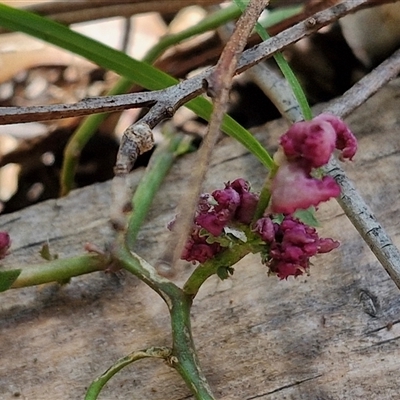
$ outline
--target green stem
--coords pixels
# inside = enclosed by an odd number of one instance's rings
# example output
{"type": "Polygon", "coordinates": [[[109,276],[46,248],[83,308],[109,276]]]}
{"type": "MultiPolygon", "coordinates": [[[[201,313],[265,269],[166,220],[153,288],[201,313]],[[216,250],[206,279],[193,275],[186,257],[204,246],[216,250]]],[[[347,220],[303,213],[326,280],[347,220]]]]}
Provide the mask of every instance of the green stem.
{"type": "Polygon", "coordinates": [[[271,189],[272,181],[274,177],[278,170],[278,167],[275,168],[269,171],[266,178],[262,188],[259,196],[259,200],[257,206],[253,219],[253,223],[254,222],[261,218],[263,215],[270,202],[271,196],[271,189]]]}
{"type": "Polygon", "coordinates": [[[102,389],[107,382],[118,372],[125,367],[133,363],[134,362],[144,358],[157,358],[168,359],[171,354],[171,349],[166,347],[152,347],[147,349],[133,352],[126,356],[120,359],[106,371],[100,376],[93,381],[89,387],[86,393],[85,400],[96,400],[102,389]]]}
{"type": "MultiPolygon", "coordinates": [[[[288,82],[299,105],[304,119],[307,120],[312,120],[312,112],[304,92],[296,76],[286,60],[280,52],[274,53],[274,58],[284,76],[288,82]]],[[[262,216],[269,203],[271,196],[271,182],[277,171],[278,166],[274,163],[269,169],[269,174],[261,190],[260,197],[255,214],[254,220],[256,220],[262,216]]],[[[263,41],[268,40],[270,36],[264,27],[260,23],[256,23],[255,30],[263,41]]],[[[246,5],[242,0],[234,0],[235,4],[243,11],[246,5]]]]}
{"type": "Polygon", "coordinates": [[[253,218],[253,222],[254,222],[261,218],[269,204],[271,197],[271,181],[269,176],[268,176],[261,190],[256,210],[253,218]]]}
{"type": "Polygon", "coordinates": [[[275,53],[274,58],[282,72],[292,89],[293,93],[299,104],[304,118],[306,120],[311,120],[313,116],[312,115],[312,111],[308,103],[307,99],[303,90],[297,78],[290,67],[286,60],[281,53],[275,53]]]}
{"type": "Polygon", "coordinates": [[[175,368],[187,385],[197,400],[215,400],[206,378],[200,366],[193,339],[192,334],[190,318],[190,312],[192,304],[192,296],[181,294],[181,296],[172,298],[172,306],[170,310],[173,341],[173,351],[171,359],[171,366],[175,368]]]}
{"type": "Polygon", "coordinates": [[[42,264],[32,265],[22,268],[20,274],[10,288],[20,288],[22,287],[38,285],[51,282],[58,282],[63,283],[67,281],[72,277],[90,273],[96,271],[104,270],[107,266],[107,261],[104,256],[89,254],[70,258],[53,260],[42,264]]]}
{"type": "Polygon", "coordinates": [[[194,298],[198,292],[201,286],[208,278],[217,273],[218,269],[222,267],[230,267],[235,264],[245,256],[250,253],[255,252],[254,244],[248,243],[241,243],[241,244],[225,250],[218,254],[213,258],[200,265],[195,269],[186,282],[183,287],[184,293],[194,298]]]}
{"type": "Polygon", "coordinates": [[[227,22],[240,16],[241,12],[239,8],[234,4],[233,4],[209,15],[195,25],[175,34],[168,34],[161,38],[158,43],[149,50],[144,59],[147,63],[152,63],[167,49],[189,38],[217,28],[227,22]]]}
{"type": "Polygon", "coordinates": [[[159,274],[154,267],[135,253],[130,251],[125,242],[124,238],[121,234],[116,243],[116,248],[113,254],[114,259],[118,262],[118,265],[136,276],[161,296],[168,306],[170,306],[170,298],[180,294],[181,289],[168,279],[159,274]]]}
{"type": "MultiPolygon", "coordinates": [[[[132,212],[129,218],[128,227],[126,236],[127,240],[127,244],[130,249],[133,249],[139,230],[145,218],[152,203],[152,201],[162,182],[177,156],[184,153],[179,151],[184,139],[183,136],[173,134],[168,138],[167,143],[161,144],[156,150],[152,156],[145,173],[135,191],[132,201],[132,212]]],[[[189,151],[189,145],[185,147],[189,151]]]]}
{"type": "Polygon", "coordinates": [[[171,320],[173,341],[173,350],[170,359],[171,366],[174,367],[184,380],[197,400],[214,400],[214,399],[206,379],[199,365],[191,332],[190,316],[190,312],[193,296],[185,294],[182,290],[172,282],[158,274],[156,270],[144,260],[134,253],[131,253],[123,242],[123,238],[121,237],[117,248],[113,254],[120,266],[134,274],[159,294],[163,299],[167,305],[171,316],[171,320]]]}

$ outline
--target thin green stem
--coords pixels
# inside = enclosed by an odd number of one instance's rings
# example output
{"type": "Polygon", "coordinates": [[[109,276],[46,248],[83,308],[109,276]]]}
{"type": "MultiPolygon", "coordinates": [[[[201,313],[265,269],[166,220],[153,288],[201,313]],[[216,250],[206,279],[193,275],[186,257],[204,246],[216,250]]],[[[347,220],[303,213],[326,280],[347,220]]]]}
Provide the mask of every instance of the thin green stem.
{"type": "Polygon", "coordinates": [[[197,400],[215,400],[214,396],[199,363],[193,339],[190,318],[190,312],[192,304],[192,296],[181,293],[181,296],[172,298],[172,306],[170,310],[173,341],[173,351],[171,359],[171,366],[175,368],[187,385],[197,400]]]}
{"type": "Polygon", "coordinates": [[[168,34],[161,38],[158,43],[149,50],[144,59],[147,63],[152,63],[167,49],[189,38],[217,28],[227,22],[240,16],[241,12],[239,8],[234,4],[233,4],[209,15],[195,25],[174,34],[168,34]]]}
{"type": "Polygon", "coordinates": [[[183,288],[184,293],[194,298],[198,292],[201,286],[208,278],[217,273],[219,268],[227,267],[231,267],[248,254],[256,251],[254,244],[247,242],[224,250],[213,258],[198,266],[192,273],[184,285],[183,288]]]}
{"type": "MultiPolygon", "coordinates": [[[[281,22],[286,19],[298,14],[304,9],[304,5],[294,5],[292,6],[280,4],[275,4],[275,7],[273,9],[269,9],[268,12],[265,16],[261,15],[259,19],[259,23],[265,30],[281,22]]],[[[270,1],[270,5],[277,2],[270,1]]],[[[278,2],[283,0],[277,0],[278,2]]]]}
{"type": "Polygon", "coordinates": [[[305,120],[311,120],[313,116],[312,115],[312,111],[308,103],[307,99],[303,90],[297,78],[290,67],[286,60],[281,53],[275,53],[274,58],[282,72],[292,89],[294,95],[298,102],[300,106],[301,111],[305,120]]]}
{"type": "Polygon", "coordinates": [[[267,176],[260,192],[259,199],[255,213],[253,218],[253,222],[254,222],[261,218],[269,204],[271,197],[271,189],[272,181],[278,169],[278,167],[275,168],[271,170],[270,170],[267,176]]]}
{"type": "Polygon", "coordinates": [[[259,197],[259,199],[255,213],[253,218],[253,222],[254,222],[261,218],[269,204],[271,197],[271,180],[269,176],[268,176],[262,187],[259,197]]]}
{"type": "Polygon", "coordinates": [[[125,245],[119,246],[114,254],[120,265],[141,279],[160,295],[166,303],[170,312],[172,329],[173,343],[173,350],[170,360],[171,366],[175,368],[184,380],[194,395],[197,400],[214,400],[211,390],[203,373],[200,368],[196,353],[191,331],[190,316],[190,312],[193,296],[189,294],[185,294],[182,290],[169,280],[160,276],[152,266],[135,254],[130,252],[125,245]]]}
{"type": "MultiPolygon", "coordinates": [[[[291,87],[293,91],[293,93],[299,104],[304,118],[306,120],[312,119],[312,112],[306,97],[302,88],[299,82],[288,63],[280,52],[274,53],[274,58],[278,65],[281,71],[291,87]]],[[[263,41],[269,40],[270,36],[264,27],[260,23],[256,23],[255,29],[257,33],[263,41]]],[[[243,11],[247,4],[242,0],[234,0],[235,4],[243,11]]]]}
{"type": "Polygon", "coordinates": [[[182,136],[175,136],[167,140],[169,141],[160,145],[153,154],[147,167],[146,172],[136,189],[132,201],[132,207],[133,211],[129,219],[127,235],[128,248],[132,249],[141,225],[150,207],[153,198],[169,169],[174,161],[176,156],[176,151],[182,139],[182,136]]]}
{"type": "Polygon", "coordinates": [[[193,296],[186,293],[172,282],[158,274],[154,268],[136,254],[129,251],[121,237],[118,245],[113,254],[116,261],[122,267],[135,275],[160,295],[167,305],[170,313],[171,319],[173,342],[173,349],[171,357],[169,359],[170,365],[176,369],[188,386],[197,400],[215,400],[212,394],[206,379],[200,367],[196,353],[191,331],[190,316],[190,312],[193,296]]]}
{"type": "MultiPolygon", "coordinates": [[[[148,165],[145,173],[135,191],[132,201],[132,212],[129,218],[126,236],[127,244],[130,249],[133,249],[138,233],[152,203],[154,197],[170,168],[178,155],[183,154],[180,150],[184,137],[180,135],[171,134],[167,142],[160,145],[153,154],[148,165]]],[[[189,145],[186,145],[186,149],[189,150],[189,145]]]]}
{"type": "Polygon", "coordinates": [[[150,287],[161,296],[168,306],[170,307],[170,299],[181,294],[182,290],[170,280],[160,275],[152,265],[135,253],[130,251],[125,242],[123,235],[120,235],[117,239],[115,249],[112,254],[115,261],[117,261],[118,265],[136,276],[150,287]]]}
{"type": "Polygon", "coordinates": [[[146,358],[156,358],[167,359],[170,357],[172,350],[166,347],[152,347],[144,350],[135,351],[124,357],[120,359],[106,371],[100,376],[93,381],[89,387],[86,393],[85,400],[96,400],[102,389],[109,380],[118,372],[125,367],[131,364],[136,361],[146,358]]]}
{"type": "MultiPolygon", "coordinates": [[[[299,105],[304,119],[308,120],[312,119],[312,112],[304,92],[297,78],[288,63],[280,52],[276,52],[273,56],[282,73],[288,82],[299,105]]],[[[261,218],[265,210],[268,206],[271,196],[271,183],[273,178],[277,171],[278,166],[274,163],[269,169],[269,173],[260,193],[260,197],[255,214],[254,220],[261,218]]],[[[263,41],[268,40],[270,36],[264,27],[260,23],[256,23],[255,29],[257,33],[263,41]]],[[[234,0],[235,4],[243,11],[246,5],[243,0],[234,0]]]]}
{"type": "Polygon", "coordinates": [[[72,277],[90,273],[96,271],[104,270],[108,264],[107,259],[101,255],[87,254],[85,255],[62,259],[58,259],[40,264],[27,266],[21,269],[21,272],[10,288],[20,288],[22,287],[38,285],[51,282],[57,282],[64,283],[72,277]]]}

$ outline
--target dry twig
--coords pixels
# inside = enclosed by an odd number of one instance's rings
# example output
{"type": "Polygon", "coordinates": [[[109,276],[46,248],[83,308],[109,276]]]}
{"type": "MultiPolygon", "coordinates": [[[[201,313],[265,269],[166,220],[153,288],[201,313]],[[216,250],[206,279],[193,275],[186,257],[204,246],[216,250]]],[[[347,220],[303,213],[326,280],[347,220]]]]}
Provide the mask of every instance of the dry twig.
{"type": "MultiPolygon", "coordinates": [[[[400,289],[400,253],[363,199],[345,173],[335,158],[331,158],[330,162],[324,169],[327,174],[331,176],[338,182],[341,187],[341,196],[338,201],[344,211],[357,230],[399,289],[400,289]]],[[[355,110],[389,81],[400,73],[400,49],[394,53],[394,54],[357,83],[350,89],[339,99],[325,109],[325,111],[343,118],[355,110]]]]}
{"type": "Polygon", "coordinates": [[[180,203],[180,216],[176,225],[177,238],[171,239],[176,242],[176,246],[167,246],[162,258],[161,264],[164,270],[169,263],[173,267],[178,259],[179,259],[186,241],[188,232],[192,223],[194,211],[202,188],[202,183],[206,174],[213,149],[217,140],[220,126],[227,107],[232,80],[236,70],[239,57],[245,47],[247,40],[261,13],[268,4],[268,0],[251,0],[249,4],[241,16],[231,37],[223,51],[217,65],[208,76],[206,79],[208,94],[214,98],[214,110],[208,128],[207,134],[198,153],[198,158],[197,167],[190,179],[189,184],[190,189],[180,203]]]}
{"type": "MultiPolygon", "coordinates": [[[[62,2],[56,1],[48,3],[41,3],[31,6],[25,7],[26,10],[45,16],[65,25],[87,21],[91,21],[99,19],[122,16],[128,17],[139,14],[151,12],[167,13],[175,13],[183,8],[191,5],[208,6],[215,4],[220,3],[220,0],[171,0],[167,1],[151,0],[105,0],[103,1],[68,1],[62,2]]],[[[0,34],[7,31],[0,28],[0,34]]]]}
{"type": "MultiPolygon", "coordinates": [[[[396,284],[400,289],[400,253],[363,199],[345,173],[336,159],[332,157],[328,165],[324,168],[325,173],[333,177],[339,184],[341,188],[341,197],[337,200],[345,213],[374,254],[396,284]]],[[[327,107],[324,111],[335,115],[344,118],[350,114],[386,84],[390,80],[400,74],[400,49],[388,59],[357,83],[342,96],[327,107]]],[[[262,70],[252,71],[258,74],[257,81],[267,86],[267,90],[275,86],[279,86],[281,90],[268,94],[276,96],[272,99],[279,109],[279,102],[284,112],[288,104],[293,105],[296,101],[285,80],[276,77],[268,70],[262,70]],[[282,97],[282,93],[287,94],[282,97]]],[[[286,114],[287,118],[293,122],[297,119],[298,113],[286,114]]],[[[289,107],[290,111],[296,110],[289,107]]],[[[263,67],[260,63],[257,67],[263,67]]]]}
{"type": "MultiPolygon", "coordinates": [[[[132,94],[86,99],[74,104],[65,104],[44,106],[22,107],[0,107],[0,124],[5,124],[47,120],[75,116],[88,115],[94,113],[119,111],[131,108],[152,107],[148,113],[154,116],[147,116],[147,120],[153,121],[157,124],[172,113],[179,107],[191,99],[205,92],[204,82],[213,73],[214,67],[206,71],[178,84],[163,90],[143,93],[143,92],[132,94]],[[155,109],[154,104],[160,105],[155,109]]],[[[277,52],[331,23],[366,4],[369,0],[348,0],[342,3],[320,12],[258,45],[243,52],[236,69],[235,73],[239,74],[265,59],[270,57],[277,52]]]]}
{"type": "MultiPolygon", "coordinates": [[[[104,0],[99,1],[60,2],[40,3],[32,6],[24,7],[28,10],[50,18],[67,25],[74,23],[104,18],[119,16],[129,16],[149,12],[170,13],[174,13],[185,7],[192,5],[207,6],[221,3],[221,0],[171,0],[167,1],[151,0],[104,0]]],[[[293,18],[293,22],[297,22],[306,17],[340,2],[340,0],[273,0],[269,2],[276,6],[287,6],[297,4],[305,4],[304,12],[300,15],[293,18]]],[[[397,0],[370,0],[366,3],[373,6],[388,3],[392,3],[397,0]]]]}
{"type": "MultiPolygon", "coordinates": [[[[85,115],[97,112],[118,111],[129,108],[142,107],[151,107],[150,111],[142,120],[137,123],[150,129],[163,119],[171,116],[181,105],[205,91],[203,81],[209,81],[211,76],[219,69],[212,68],[204,73],[166,89],[158,91],[100,98],[87,99],[72,105],[57,105],[33,107],[18,107],[0,108],[0,123],[5,124],[9,123],[35,121],[81,115],[85,115]]],[[[400,254],[383,229],[377,222],[375,218],[335,160],[331,160],[326,170],[328,174],[334,177],[342,187],[342,195],[340,202],[347,215],[387,271],[398,287],[400,287],[400,254]]],[[[279,34],[267,41],[244,52],[235,69],[235,73],[239,74],[282,49],[343,16],[372,2],[368,0],[348,0],[316,14],[279,34]]],[[[400,72],[400,52],[397,52],[380,66],[345,93],[339,100],[325,110],[341,117],[348,115],[389,80],[400,72]]],[[[131,162],[129,155],[126,151],[130,146],[124,147],[123,156],[128,159],[122,162],[125,174],[131,162]]]]}

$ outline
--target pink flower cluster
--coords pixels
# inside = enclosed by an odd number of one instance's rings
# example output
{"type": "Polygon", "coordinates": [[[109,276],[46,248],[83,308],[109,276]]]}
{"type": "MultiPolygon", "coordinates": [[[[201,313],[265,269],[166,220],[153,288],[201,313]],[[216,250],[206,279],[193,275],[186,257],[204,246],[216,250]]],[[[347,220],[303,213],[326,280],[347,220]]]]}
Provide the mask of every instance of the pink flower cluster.
{"type": "Polygon", "coordinates": [[[335,149],[341,150],[341,159],[352,159],[357,149],[357,140],[342,120],[331,115],[323,114],[310,121],[295,123],[280,139],[281,148],[278,152],[278,170],[272,181],[270,204],[262,217],[253,223],[254,216],[259,198],[257,194],[251,192],[248,182],[242,179],[227,183],[224,189],[214,191],[211,195],[205,194],[201,196],[194,220],[192,232],[183,251],[182,258],[188,261],[204,263],[229,246],[232,252],[239,242],[228,235],[232,228],[246,231],[247,244],[251,252],[261,252],[263,260],[269,268],[270,272],[275,273],[280,279],[301,275],[309,270],[311,257],[320,253],[326,253],[338,247],[340,243],[329,238],[320,238],[314,228],[307,225],[292,215],[296,210],[309,208],[340,194],[340,188],[331,177],[315,178],[315,169],[327,164],[335,149]],[[272,218],[277,214],[284,214],[279,219],[272,218]]]}
{"type": "Polygon", "coordinates": [[[0,259],[2,259],[6,256],[11,245],[11,240],[9,234],[6,232],[0,232],[0,259]]]}
{"type": "Polygon", "coordinates": [[[281,279],[286,279],[290,276],[297,276],[302,274],[308,272],[310,264],[309,258],[319,253],[326,253],[338,247],[340,243],[330,238],[319,238],[315,229],[290,216],[285,216],[283,220],[280,224],[272,221],[270,217],[266,217],[262,218],[256,222],[254,229],[269,246],[266,262],[271,272],[275,273],[281,279]]]}
{"type": "Polygon", "coordinates": [[[223,232],[225,227],[230,223],[237,223],[250,224],[258,202],[258,195],[254,193],[250,192],[250,185],[243,179],[238,179],[232,182],[228,182],[223,190],[216,190],[210,195],[206,194],[201,196],[197,209],[194,222],[194,226],[190,237],[186,244],[181,258],[190,261],[203,263],[221,251],[222,247],[217,243],[207,243],[208,233],[216,237],[220,236],[223,232]]]}
{"type": "Polygon", "coordinates": [[[335,116],[328,114],[321,114],[312,120],[295,123],[281,138],[280,142],[283,151],[278,160],[279,168],[273,180],[272,187],[271,209],[272,213],[282,213],[289,214],[299,209],[307,209],[340,194],[340,188],[333,178],[326,176],[319,180],[312,175],[313,169],[321,167],[327,163],[335,149],[341,150],[341,159],[352,159],[357,149],[357,143],[356,139],[345,123],[335,116]]]}
{"type": "Polygon", "coordinates": [[[217,243],[207,243],[207,235],[201,235],[201,227],[195,226],[192,231],[191,235],[187,241],[185,246],[182,252],[181,259],[194,263],[197,262],[203,263],[212,258],[222,250],[221,244],[217,243]]]}
{"type": "MultiPolygon", "coordinates": [[[[182,259],[192,262],[198,262],[203,263],[222,251],[224,247],[215,239],[224,235],[224,228],[241,224],[250,225],[255,212],[258,200],[258,196],[250,191],[249,184],[242,179],[237,179],[231,183],[227,183],[224,189],[214,191],[211,195],[207,194],[202,195],[199,202],[191,234],[182,253],[182,259]]],[[[281,223],[274,222],[271,216],[266,216],[259,219],[252,225],[252,230],[257,236],[252,238],[259,246],[261,237],[263,243],[261,253],[266,255],[264,261],[272,272],[282,279],[286,279],[290,276],[298,276],[308,271],[311,257],[319,253],[326,253],[338,247],[340,243],[329,238],[325,239],[318,236],[316,230],[290,215],[285,215],[281,223]]]]}

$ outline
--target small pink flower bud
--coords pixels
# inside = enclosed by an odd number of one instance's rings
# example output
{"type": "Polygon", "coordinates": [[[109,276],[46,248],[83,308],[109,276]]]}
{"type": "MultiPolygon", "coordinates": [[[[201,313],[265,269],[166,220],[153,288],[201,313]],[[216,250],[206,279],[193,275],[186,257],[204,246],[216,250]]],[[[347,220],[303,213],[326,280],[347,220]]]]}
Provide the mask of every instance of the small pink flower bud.
{"type": "Polygon", "coordinates": [[[215,211],[204,214],[200,214],[195,217],[195,223],[206,230],[214,236],[218,236],[222,234],[224,228],[229,221],[231,216],[227,210],[222,210],[218,212],[215,211]]]}
{"type": "Polygon", "coordinates": [[[271,272],[276,273],[280,279],[286,279],[290,276],[298,276],[303,274],[308,271],[310,263],[309,258],[319,253],[325,253],[339,246],[339,243],[329,238],[325,239],[319,238],[317,231],[313,228],[306,225],[297,219],[287,215],[280,224],[273,223],[269,217],[264,217],[256,222],[254,231],[258,232],[263,240],[265,240],[270,246],[268,257],[267,264],[271,272]]]}
{"type": "Polygon", "coordinates": [[[345,123],[339,117],[325,113],[320,115],[309,121],[303,121],[293,124],[290,128],[281,138],[280,142],[288,160],[297,160],[300,158],[304,160],[310,168],[317,168],[327,164],[335,148],[342,151],[341,159],[352,159],[356,152],[357,148],[357,140],[345,123]]]}
{"type": "Polygon", "coordinates": [[[336,133],[333,127],[330,123],[316,118],[311,121],[304,121],[293,124],[290,128],[281,138],[280,142],[283,148],[285,154],[289,160],[296,160],[300,158],[306,160],[308,166],[312,168],[317,168],[327,164],[335,148],[336,138],[336,133]]]}
{"type": "Polygon", "coordinates": [[[249,224],[252,220],[258,204],[259,198],[258,194],[250,192],[250,184],[242,178],[238,178],[228,185],[238,193],[240,197],[240,202],[236,211],[235,215],[235,219],[240,223],[249,224]]]}
{"type": "Polygon", "coordinates": [[[333,179],[328,176],[318,180],[312,176],[312,170],[327,164],[334,150],[337,149],[341,151],[341,159],[352,159],[357,149],[357,140],[344,122],[337,117],[329,114],[322,114],[309,121],[304,121],[293,124],[290,128],[281,138],[280,142],[285,156],[278,152],[280,165],[272,184],[271,211],[277,213],[292,213],[298,209],[307,209],[340,194],[340,189],[333,179]]]}
{"type": "Polygon", "coordinates": [[[336,143],[335,145],[336,149],[341,150],[341,160],[347,159],[352,160],[357,150],[357,139],[347,126],[342,120],[335,116],[330,114],[324,113],[315,118],[314,120],[319,121],[324,121],[329,122],[334,129],[336,133],[336,143]]]}
{"type": "Polygon", "coordinates": [[[2,259],[6,256],[11,245],[11,240],[9,234],[6,232],[0,232],[0,259],[2,259]]]}
{"type": "Polygon", "coordinates": [[[233,215],[240,203],[240,197],[239,193],[229,186],[224,189],[220,190],[216,190],[212,193],[212,197],[216,200],[218,204],[215,208],[217,210],[225,209],[229,211],[233,215]]]}
{"type": "Polygon", "coordinates": [[[307,272],[309,268],[308,266],[304,267],[300,265],[295,263],[282,262],[278,262],[270,266],[270,268],[271,272],[276,273],[276,274],[282,281],[283,279],[287,280],[289,276],[292,276],[296,277],[302,275],[306,272],[307,272]]]}
{"type": "Polygon", "coordinates": [[[182,259],[193,263],[198,262],[203,263],[212,258],[216,254],[221,250],[220,246],[216,243],[212,244],[208,244],[205,240],[199,237],[192,237],[187,241],[181,256],[182,259]]]}
{"type": "Polygon", "coordinates": [[[299,209],[306,209],[312,206],[316,206],[322,202],[326,201],[333,197],[340,196],[340,188],[333,178],[329,177],[324,177],[321,179],[314,178],[300,165],[294,162],[288,163],[280,166],[273,180],[272,186],[271,209],[273,213],[279,213],[290,214],[299,209]]]}
{"type": "Polygon", "coordinates": [[[340,243],[330,238],[323,238],[325,239],[320,239],[318,245],[318,253],[327,253],[336,248],[340,246],[340,243]]]}
{"type": "Polygon", "coordinates": [[[274,224],[271,219],[272,218],[266,217],[264,217],[256,221],[253,231],[258,233],[261,236],[262,240],[268,243],[272,242],[275,238],[275,228],[274,224]]]}

